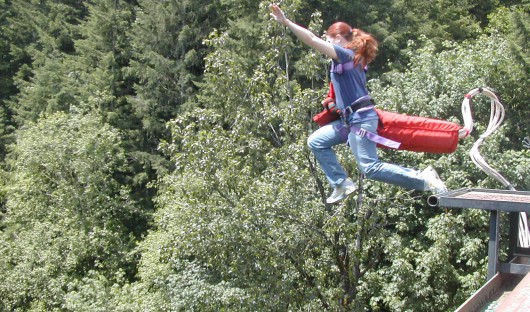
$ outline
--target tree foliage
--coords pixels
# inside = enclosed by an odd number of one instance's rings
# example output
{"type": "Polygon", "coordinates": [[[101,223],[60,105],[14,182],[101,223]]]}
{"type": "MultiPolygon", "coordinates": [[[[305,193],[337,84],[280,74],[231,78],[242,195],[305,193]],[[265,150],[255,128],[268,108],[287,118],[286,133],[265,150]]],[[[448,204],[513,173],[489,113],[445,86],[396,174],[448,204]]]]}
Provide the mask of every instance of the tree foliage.
{"type": "MultiPolygon", "coordinates": [[[[411,192],[375,181],[359,180],[363,190],[339,206],[324,205],[329,188],[305,142],[316,126],[310,117],[321,109],[320,102],[326,93],[328,61],[301,44],[290,33],[269,19],[267,1],[89,1],[0,1],[0,74],[0,104],[0,141],[5,159],[0,175],[0,309],[24,311],[51,310],[80,311],[184,311],[270,310],[311,311],[451,311],[485,282],[488,215],[479,210],[443,210],[426,207],[426,193],[411,192]]],[[[529,152],[521,147],[521,138],[528,135],[528,2],[515,1],[417,1],[387,0],[368,4],[362,1],[279,1],[289,17],[320,35],[334,20],[342,20],[373,33],[380,41],[381,54],[369,70],[369,87],[380,108],[415,115],[439,118],[461,123],[460,104],[468,90],[483,86],[498,92],[507,112],[505,123],[480,151],[519,190],[530,188],[529,152]]],[[[465,187],[499,188],[500,184],[475,168],[467,154],[473,142],[487,126],[490,108],[486,97],[473,98],[474,131],[453,154],[441,155],[380,150],[381,159],[419,169],[433,163],[450,189],[465,187]]],[[[338,157],[353,178],[360,176],[348,148],[337,146],[338,157]]]]}
{"type": "MultiPolygon", "coordinates": [[[[292,57],[295,45],[280,29],[271,28],[268,35],[253,35],[263,39],[259,44],[245,48],[269,51],[268,47],[279,47],[259,58],[249,58],[240,52],[240,35],[244,29],[262,29],[267,26],[243,27],[235,23],[236,32],[214,33],[210,42],[216,47],[206,66],[205,80],[199,99],[207,109],[173,121],[173,142],[165,147],[173,156],[178,169],[162,181],[156,217],[157,230],[146,239],[142,255],[149,255],[141,265],[141,276],[147,288],[155,288],[156,300],[168,302],[173,311],[188,306],[195,310],[244,309],[254,308],[259,310],[364,309],[403,311],[448,310],[457,306],[482,284],[486,258],[487,214],[477,210],[437,212],[426,210],[424,199],[377,182],[366,181],[363,197],[326,211],[321,203],[324,192],[321,174],[317,171],[304,143],[310,129],[308,108],[317,106],[318,94],[290,79],[292,62],[296,78],[321,84],[323,79],[315,79],[322,61],[309,51],[293,62],[292,57]],[[210,301],[201,295],[209,289],[220,300],[210,301]],[[172,284],[174,280],[194,280],[186,284],[172,284]],[[190,278],[189,270],[200,273],[190,278]]],[[[439,53],[435,44],[427,40],[415,48],[407,72],[389,74],[385,82],[372,80],[370,86],[381,105],[390,110],[459,121],[459,105],[465,93],[476,86],[504,87],[505,81],[498,79],[498,69],[512,63],[513,57],[505,38],[495,35],[484,35],[476,41],[460,45],[449,42],[444,43],[445,52],[439,53]],[[484,56],[484,49],[493,52],[484,56]]],[[[420,167],[435,161],[451,188],[476,185],[494,188],[496,183],[475,169],[465,154],[472,142],[463,142],[461,147],[455,154],[440,156],[401,152],[382,152],[383,158],[420,167]]],[[[503,147],[503,138],[498,135],[484,153],[499,165],[505,161],[497,151],[503,147]]],[[[477,132],[485,128],[489,114],[488,106],[480,99],[476,103],[477,132]]],[[[521,176],[528,174],[523,162],[521,176]]],[[[527,187],[521,179],[516,182],[523,188],[527,187]]],[[[347,167],[355,174],[355,167],[350,163],[347,167]]],[[[295,4],[286,10],[297,10],[295,4]]]]}
{"type": "Polygon", "coordinates": [[[59,308],[66,293],[72,290],[73,281],[95,271],[110,279],[121,270],[131,270],[134,259],[132,251],[134,239],[128,227],[136,214],[142,214],[130,201],[129,190],[120,185],[114,176],[124,170],[125,156],[118,132],[107,125],[102,127],[98,119],[91,116],[70,115],[59,113],[41,119],[38,123],[29,125],[17,132],[17,143],[13,147],[9,161],[9,180],[5,188],[7,209],[2,225],[2,263],[0,295],[3,309],[28,308],[41,301],[49,308],[59,308]]]}

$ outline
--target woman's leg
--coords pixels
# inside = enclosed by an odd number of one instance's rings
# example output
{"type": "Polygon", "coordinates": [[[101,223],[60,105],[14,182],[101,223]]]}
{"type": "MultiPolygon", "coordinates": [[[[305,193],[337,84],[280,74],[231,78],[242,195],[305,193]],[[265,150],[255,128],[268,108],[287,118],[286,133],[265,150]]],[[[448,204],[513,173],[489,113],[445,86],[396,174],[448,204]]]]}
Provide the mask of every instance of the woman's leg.
{"type": "Polygon", "coordinates": [[[348,134],[348,128],[343,126],[341,120],[337,120],[318,129],[308,137],[307,143],[325,174],[331,186],[335,188],[343,182],[347,178],[347,174],[338,161],[335,152],[332,147],[346,142],[348,134]]]}
{"type": "MultiPolygon", "coordinates": [[[[381,162],[378,158],[376,143],[364,137],[360,137],[351,131],[348,136],[350,147],[358,163],[359,169],[367,178],[392,184],[408,189],[413,189],[422,191],[427,189],[425,178],[421,177],[418,171],[403,167],[393,164],[381,162]]],[[[361,122],[353,125],[362,128],[373,133],[377,133],[378,119],[361,122]]]]}

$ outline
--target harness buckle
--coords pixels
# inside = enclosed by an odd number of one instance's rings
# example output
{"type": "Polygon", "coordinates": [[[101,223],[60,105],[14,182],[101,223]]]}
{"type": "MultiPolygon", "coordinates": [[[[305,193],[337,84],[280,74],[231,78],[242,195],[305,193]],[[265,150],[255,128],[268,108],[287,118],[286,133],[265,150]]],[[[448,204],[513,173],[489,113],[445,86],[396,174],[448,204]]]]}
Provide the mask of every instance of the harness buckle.
{"type": "Polygon", "coordinates": [[[362,138],[364,138],[366,136],[367,132],[367,130],[363,128],[361,128],[357,131],[357,135],[362,138]]]}

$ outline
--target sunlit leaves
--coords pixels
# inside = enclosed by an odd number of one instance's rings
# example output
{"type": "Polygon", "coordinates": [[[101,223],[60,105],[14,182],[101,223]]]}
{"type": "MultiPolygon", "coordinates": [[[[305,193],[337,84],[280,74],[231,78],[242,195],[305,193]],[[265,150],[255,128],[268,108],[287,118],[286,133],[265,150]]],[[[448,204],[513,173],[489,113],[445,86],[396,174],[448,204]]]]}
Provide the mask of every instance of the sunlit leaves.
{"type": "MultiPolygon", "coordinates": [[[[10,93],[4,117],[8,126],[13,111],[22,126],[1,177],[0,274],[0,309],[101,311],[236,310],[363,310],[424,311],[452,310],[483,283],[488,215],[480,210],[443,210],[425,207],[425,195],[374,181],[363,180],[362,202],[356,194],[343,205],[331,207],[321,203],[330,190],[306,145],[306,137],[317,127],[311,120],[327,90],[327,60],[296,40],[288,30],[270,20],[268,2],[231,0],[211,1],[105,1],[1,1],[9,15],[2,15],[2,50],[9,54],[0,64],[6,73],[19,70],[14,82],[4,82],[10,93]],[[156,193],[156,212],[150,220],[143,213],[153,210],[151,197],[156,193]],[[138,243],[136,254],[130,251],[138,243]]],[[[325,2],[280,1],[288,16],[320,35],[327,23],[340,19],[374,33],[381,44],[381,54],[368,72],[371,78],[391,67],[404,69],[369,83],[380,108],[460,122],[460,103],[469,89],[485,85],[499,92],[508,113],[505,123],[481,151],[519,189],[528,188],[528,152],[519,148],[528,128],[526,54],[524,9],[515,7],[496,11],[486,34],[480,32],[496,1],[380,1],[376,3],[337,0],[325,2]]],[[[449,187],[499,187],[498,183],[475,167],[467,154],[473,140],[462,140],[455,154],[440,155],[380,150],[381,159],[419,169],[433,163],[449,187]]],[[[476,125],[472,138],[484,131],[490,114],[487,99],[477,96],[472,107],[476,125]]],[[[348,147],[341,145],[335,150],[348,172],[357,180],[358,170],[348,147]]]]}
{"type": "Polygon", "coordinates": [[[120,268],[125,268],[131,260],[131,237],[127,232],[127,220],[138,213],[129,201],[128,190],[121,186],[114,176],[124,168],[125,157],[118,132],[107,126],[102,127],[97,118],[90,116],[70,116],[60,113],[41,119],[37,124],[28,124],[24,130],[19,131],[10,162],[10,180],[6,186],[7,210],[2,225],[2,269],[0,273],[1,285],[0,292],[8,309],[29,305],[32,299],[41,299],[50,307],[58,305],[64,295],[64,288],[71,279],[84,274],[90,269],[101,271],[103,275],[110,277],[120,268]]]}

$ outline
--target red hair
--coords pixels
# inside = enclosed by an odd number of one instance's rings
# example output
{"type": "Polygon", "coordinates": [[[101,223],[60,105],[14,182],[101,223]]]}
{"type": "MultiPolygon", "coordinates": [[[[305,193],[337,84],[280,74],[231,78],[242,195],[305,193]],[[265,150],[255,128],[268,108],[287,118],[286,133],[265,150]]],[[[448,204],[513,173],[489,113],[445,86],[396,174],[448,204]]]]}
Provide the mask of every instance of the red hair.
{"type": "Polygon", "coordinates": [[[363,67],[365,66],[374,60],[378,52],[378,42],[372,35],[362,30],[355,28],[353,28],[346,23],[342,22],[336,22],[330,26],[326,32],[326,35],[332,37],[340,35],[349,41],[344,47],[354,51],[355,55],[353,60],[355,65],[360,63],[363,67]]]}

